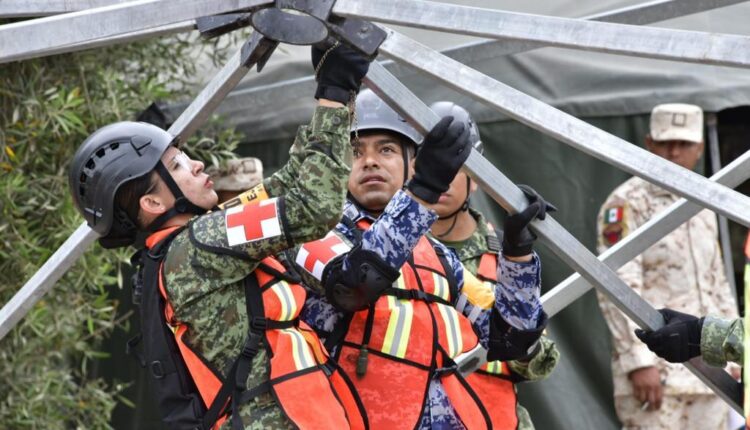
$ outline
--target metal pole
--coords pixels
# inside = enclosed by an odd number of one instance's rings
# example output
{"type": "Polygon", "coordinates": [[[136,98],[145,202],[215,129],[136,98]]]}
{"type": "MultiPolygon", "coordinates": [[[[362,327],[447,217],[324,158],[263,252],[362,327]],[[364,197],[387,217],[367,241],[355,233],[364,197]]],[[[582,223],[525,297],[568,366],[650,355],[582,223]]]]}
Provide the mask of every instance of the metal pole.
{"type": "MultiPolygon", "coordinates": [[[[657,215],[601,254],[597,257],[611,269],[615,270],[634,258],[688,220],[700,212],[703,208],[685,199],[680,199],[664,211],[657,215]]],[[[578,274],[573,274],[549,291],[541,298],[545,311],[552,317],[591,289],[591,285],[578,274]]],[[[738,186],[750,177],[750,150],[711,177],[710,180],[732,188],[738,186]]]]}
{"type": "Polygon", "coordinates": [[[25,284],[0,311],[0,340],[5,336],[55,284],[82,255],[94,241],[99,236],[83,222],[75,231],[62,245],[25,284]]]}
{"type": "MultiPolygon", "coordinates": [[[[657,0],[638,4],[633,6],[611,10],[581,18],[599,21],[612,22],[640,25],[652,23],[736,4],[745,2],[748,0],[657,0]]],[[[469,43],[441,51],[445,55],[464,64],[527,51],[546,46],[538,42],[506,40],[501,41],[491,40],[485,40],[469,43]]],[[[227,101],[234,100],[239,105],[250,106],[249,102],[242,101],[245,97],[254,101],[282,97],[307,92],[314,82],[314,78],[310,76],[235,91],[230,94],[227,101]]],[[[411,69],[403,66],[390,60],[381,62],[390,72],[400,78],[418,73],[411,69]]]]}
{"type": "MultiPolygon", "coordinates": [[[[655,329],[665,324],[661,315],[623,282],[612,270],[602,263],[555,220],[549,215],[545,221],[534,220],[532,228],[549,248],[560,258],[593,284],[621,310],[641,327],[655,329]]],[[[421,132],[426,133],[440,118],[383,67],[379,64],[373,62],[364,83],[396,110],[421,132]]],[[[505,209],[512,213],[523,210],[527,203],[522,191],[490,163],[473,149],[463,168],[482,188],[486,192],[505,209]]],[[[690,363],[685,365],[735,409],[741,412],[739,384],[720,369],[703,368],[700,363],[690,363]]]]}
{"type": "MultiPolygon", "coordinates": [[[[97,236],[84,222],[76,231],[14,296],[0,311],[0,340],[4,337],[52,287],[67,270],[75,263],[94,241],[97,236]]],[[[221,100],[249,70],[253,64],[243,64],[243,59],[247,58],[241,48],[219,72],[168,130],[171,135],[180,136],[182,142],[191,136],[205,121],[221,100]]],[[[256,32],[250,42],[251,46],[258,46],[259,36],[256,32]]]]}
{"type": "Polygon", "coordinates": [[[205,16],[272,5],[274,0],[182,0],[178,2],[171,0],[138,0],[131,2],[71,13],[13,23],[0,26],[0,63],[28,59],[55,53],[64,52],[64,47],[75,47],[85,43],[171,24],[178,23],[205,16]]]}
{"type": "Polygon", "coordinates": [[[389,38],[380,46],[380,52],[438,79],[446,85],[485,103],[521,122],[571,146],[684,197],[724,215],[746,226],[750,226],[750,198],[712,182],[705,178],[588,124],[449,58],[389,29],[389,38]]]}
{"type": "Polygon", "coordinates": [[[88,9],[102,7],[119,3],[123,3],[130,0],[3,0],[0,3],[0,18],[31,17],[45,16],[78,11],[88,9]]]}
{"type": "Polygon", "coordinates": [[[638,56],[651,58],[746,68],[750,66],[750,37],[743,36],[637,26],[515,13],[418,0],[380,0],[376,2],[365,0],[338,0],[333,11],[337,14],[388,23],[474,36],[498,39],[526,40],[538,42],[551,46],[590,51],[638,56]]]}
{"type": "MultiPolygon", "coordinates": [[[[732,252],[728,221],[724,216],[718,216],[719,237],[727,280],[730,286],[735,302],[735,306],[739,307],[735,278],[732,252]]],[[[708,113],[706,116],[707,136],[711,165],[711,170],[713,174],[721,170],[721,165],[720,150],[718,132],[718,121],[716,113],[708,113]]],[[[731,188],[734,188],[740,184],[737,184],[731,188]]]]}

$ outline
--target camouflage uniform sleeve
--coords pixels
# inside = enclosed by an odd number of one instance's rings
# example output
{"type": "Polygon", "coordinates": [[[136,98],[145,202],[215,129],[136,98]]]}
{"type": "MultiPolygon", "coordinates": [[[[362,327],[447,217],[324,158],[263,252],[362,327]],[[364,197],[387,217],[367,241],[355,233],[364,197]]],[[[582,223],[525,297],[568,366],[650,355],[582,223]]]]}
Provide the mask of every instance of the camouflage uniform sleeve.
{"type": "Polygon", "coordinates": [[[287,225],[289,229],[286,233],[293,243],[299,243],[321,237],[339,221],[345,197],[350,168],[351,152],[349,132],[349,110],[345,107],[337,108],[317,107],[309,126],[300,129],[291,150],[289,163],[263,183],[271,196],[283,196],[285,200],[287,225]]]}
{"type": "Polygon", "coordinates": [[[701,336],[701,354],[703,359],[707,364],[718,367],[724,367],[728,361],[743,365],[744,347],[743,341],[744,337],[744,325],[741,318],[730,320],[710,316],[706,316],[704,320],[701,336]]]}
{"type": "Polygon", "coordinates": [[[560,354],[554,341],[543,335],[540,339],[540,348],[536,354],[530,359],[526,361],[513,360],[508,362],[510,369],[519,376],[529,381],[537,381],[547,378],[552,372],[559,360],[560,354]]]}
{"type": "Polygon", "coordinates": [[[362,249],[375,252],[391,267],[397,270],[401,268],[422,236],[429,232],[431,226],[437,218],[437,213],[423,206],[402,190],[399,190],[390,201],[383,213],[367,231],[363,232],[362,239],[362,249]]]}
{"type": "Polygon", "coordinates": [[[540,298],[541,284],[541,266],[539,258],[534,251],[531,262],[524,263],[509,261],[499,253],[498,260],[498,285],[495,291],[495,305],[501,316],[507,323],[520,330],[530,330],[538,328],[543,314],[540,298]]]}
{"type": "MultiPolygon", "coordinates": [[[[613,347],[618,358],[615,362],[622,367],[622,372],[626,374],[637,369],[656,365],[658,358],[635,336],[634,332],[638,327],[604,296],[599,295],[599,302],[602,313],[609,327],[613,340],[613,347]]],[[[637,211],[618,196],[611,196],[602,207],[598,215],[598,251],[602,253],[638,227],[637,211]],[[614,222],[607,222],[612,220],[612,214],[616,214],[614,219],[621,218],[614,222]],[[617,230],[612,231],[612,225],[616,225],[617,230]],[[616,212],[619,208],[623,212],[616,212]],[[610,216],[609,220],[604,218],[610,216]]],[[[617,270],[617,274],[626,284],[640,295],[644,287],[642,255],[635,258],[617,270]]]]}
{"type": "MultiPolygon", "coordinates": [[[[278,197],[220,210],[197,218],[190,226],[191,239],[200,251],[228,254],[252,263],[291,247],[296,243],[304,242],[321,237],[339,220],[345,196],[349,170],[346,155],[350,150],[348,112],[346,108],[331,108],[317,107],[308,132],[302,129],[298,135],[298,145],[305,136],[305,146],[293,149],[290,164],[267,181],[268,192],[278,197]]],[[[208,263],[217,259],[203,259],[208,263]]]]}

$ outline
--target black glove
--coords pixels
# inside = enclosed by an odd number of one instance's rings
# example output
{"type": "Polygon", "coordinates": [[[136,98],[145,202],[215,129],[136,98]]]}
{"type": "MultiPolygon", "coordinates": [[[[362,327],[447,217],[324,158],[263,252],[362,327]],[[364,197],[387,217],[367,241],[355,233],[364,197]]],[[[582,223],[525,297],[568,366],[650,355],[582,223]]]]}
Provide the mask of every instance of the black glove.
{"type": "Polygon", "coordinates": [[[425,137],[415,161],[415,172],[413,177],[405,186],[412,194],[430,204],[437,203],[441,194],[448,190],[452,181],[468,157],[471,151],[470,132],[461,121],[454,121],[453,116],[446,116],[439,121],[425,137]]]}
{"type": "Polygon", "coordinates": [[[681,363],[700,355],[701,333],[704,319],[665,308],[659,310],[665,321],[665,325],[656,331],[648,331],[640,329],[635,330],[636,336],[647,345],[650,350],[660,357],[672,363],[681,363]]]}
{"type": "Polygon", "coordinates": [[[370,61],[357,51],[344,45],[340,44],[329,51],[330,47],[317,45],[312,47],[311,56],[313,66],[316,73],[317,89],[315,95],[316,100],[322,98],[347,104],[351,96],[351,92],[358,93],[363,78],[369,69],[370,61]]]}
{"type": "Polygon", "coordinates": [[[526,185],[519,185],[519,187],[524,193],[527,198],[529,205],[521,212],[508,216],[505,221],[502,250],[503,254],[512,257],[517,257],[526,255],[532,253],[533,243],[537,237],[528,227],[531,222],[534,218],[541,220],[546,219],[546,213],[556,211],[557,208],[545,200],[532,188],[526,185]]]}

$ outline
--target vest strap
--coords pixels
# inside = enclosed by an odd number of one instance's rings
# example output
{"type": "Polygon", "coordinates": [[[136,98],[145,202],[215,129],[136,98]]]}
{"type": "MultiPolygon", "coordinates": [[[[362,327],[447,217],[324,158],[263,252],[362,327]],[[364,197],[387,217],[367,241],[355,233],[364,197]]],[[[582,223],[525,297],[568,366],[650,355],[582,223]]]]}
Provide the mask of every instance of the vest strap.
{"type": "Polygon", "coordinates": [[[452,304],[441,297],[420,290],[412,289],[403,289],[390,287],[382,292],[382,294],[396,297],[397,299],[406,300],[417,300],[429,303],[438,303],[450,306],[452,304]]]}

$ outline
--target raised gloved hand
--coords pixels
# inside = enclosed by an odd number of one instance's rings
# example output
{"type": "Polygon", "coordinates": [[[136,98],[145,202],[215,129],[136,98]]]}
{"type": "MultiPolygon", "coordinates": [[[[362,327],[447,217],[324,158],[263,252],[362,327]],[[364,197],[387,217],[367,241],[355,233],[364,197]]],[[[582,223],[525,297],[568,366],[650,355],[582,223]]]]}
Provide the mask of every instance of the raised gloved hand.
{"type": "Polygon", "coordinates": [[[502,251],[504,255],[514,257],[520,257],[531,253],[533,248],[533,243],[537,237],[528,227],[533,219],[545,220],[547,212],[552,212],[557,210],[557,208],[545,200],[532,188],[526,185],[519,185],[519,187],[524,193],[527,198],[529,205],[523,211],[510,215],[506,218],[503,230],[503,240],[502,251]]]}
{"type": "Polygon", "coordinates": [[[353,49],[341,44],[330,46],[323,46],[317,45],[312,47],[311,58],[318,84],[315,95],[316,99],[326,99],[348,104],[353,92],[358,93],[363,78],[367,73],[371,60],[353,49]]]}
{"type": "Polygon", "coordinates": [[[647,345],[650,350],[660,357],[672,363],[681,363],[700,355],[701,333],[704,319],[665,308],[659,310],[665,321],[665,325],[658,330],[650,331],[635,329],[636,336],[647,345]]]}
{"type": "Polygon", "coordinates": [[[415,172],[413,178],[406,184],[406,188],[415,196],[430,204],[437,203],[441,194],[447,191],[454,178],[468,157],[471,149],[470,132],[461,121],[454,121],[453,116],[446,116],[439,121],[425,137],[415,161],[415,172]]]}

